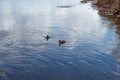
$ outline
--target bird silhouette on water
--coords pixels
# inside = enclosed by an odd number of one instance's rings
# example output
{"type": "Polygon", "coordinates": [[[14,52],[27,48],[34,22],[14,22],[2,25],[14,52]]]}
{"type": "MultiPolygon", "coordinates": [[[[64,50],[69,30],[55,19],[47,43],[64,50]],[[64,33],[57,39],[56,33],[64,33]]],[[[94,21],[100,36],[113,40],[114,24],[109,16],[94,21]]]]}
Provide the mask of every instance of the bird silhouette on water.
{"type": "Polygon", "coordinates": [[[47,41],[51,38],[48,34],[45,38],[47,41]]]}
{"type": "Polygon", "coordinates": [[[58,43],[59,41],[59,46],[61,46],[61,44],[65,44],[66,41],[64,40],[59,40],[58,43]]]}
{"type": "MultiPolygon", "coordinates": [[[[65,44],[67,42],[64,40],[58,40],[59,44],[60,47],[62,45],[60,44],[65,44]]],[[[48,41],[51,37],[48,35],[46,35],[46,37],[43,37],[48,41]]]]}

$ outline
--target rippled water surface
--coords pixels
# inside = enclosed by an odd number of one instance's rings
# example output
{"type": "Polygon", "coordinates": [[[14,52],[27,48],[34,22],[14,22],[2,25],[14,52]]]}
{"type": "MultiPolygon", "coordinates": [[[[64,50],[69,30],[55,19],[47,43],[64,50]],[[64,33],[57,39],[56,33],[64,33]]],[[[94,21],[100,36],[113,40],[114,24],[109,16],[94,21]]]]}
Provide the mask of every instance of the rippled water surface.
{"type": "Polygon", "coordinates": [[[120,44],[119,35],[115,32],[117,31],[116,26],[113,22],[109,21],[105,18],[99,16],[97,11],[91,7],[91,3],[81,4],[79,0],[1,0],[0,3],[0,80],[120,80],[120,44]],[[67,42],[59,46],[58,40],[64,40],[67,42]],[[46,35],[50,35],[52,37],[48,41],[44,38],[46,35]]]}

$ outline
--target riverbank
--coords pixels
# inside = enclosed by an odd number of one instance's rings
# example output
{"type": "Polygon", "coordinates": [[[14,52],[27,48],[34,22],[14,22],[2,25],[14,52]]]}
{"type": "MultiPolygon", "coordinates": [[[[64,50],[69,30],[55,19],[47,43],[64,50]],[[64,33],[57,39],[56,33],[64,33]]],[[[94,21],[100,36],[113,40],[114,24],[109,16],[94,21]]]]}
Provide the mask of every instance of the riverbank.
{"type": "Polygon", "coordinates": [[[120,18],[120,1],[118,0],[94,0],[95,2],[94,6],[95,4],[97,6],[99,10],[99,14],[104,15],[112,16],[118,18],[120,18]]]}
{"type": "MultiPolygon", "coordinates": [[[[98,14],[104,17],[105,17],[111,21],[113,21],[116,25],[117,23],[117,27],[115,28],[119,28],[120,26],[120,1],[118,0],[87,0],[88,3],[88,1],[92,1],[92,6],[98,10],[98,14]]],[[[120,35],[120,29],[117,29],[117,33],[119,33],[120,35]]],[[[83,0],[83,2],[86,1],[86,0],[83,0]]]]}
{"type": "Polygon", "coordinates": [[[92,5],[95,5],[97,8],[99,12],[97,13],[100,15],[106,17],[110,20],[114,21],[115,24],[117,24],[116,31],[116,33],[120,35],[120,28],[119,30],[120,26],[120,1],[118,0],[93,0],[94,4],[92,5]]]}

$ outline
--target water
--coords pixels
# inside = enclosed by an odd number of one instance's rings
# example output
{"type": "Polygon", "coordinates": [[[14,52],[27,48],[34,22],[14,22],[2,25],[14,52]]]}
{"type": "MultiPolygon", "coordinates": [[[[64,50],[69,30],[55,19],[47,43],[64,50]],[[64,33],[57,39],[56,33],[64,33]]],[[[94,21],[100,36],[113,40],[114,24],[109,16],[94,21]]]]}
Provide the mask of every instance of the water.
{"type": "Polygon", "coordinates": [[[90,3],[84,4],[80,4],[80,0],[22,0],[1,0],[0,3],[0,80],[120,80],[120,44],[119,35],[115,32],[117,31],[116,26],[113,22],[109,21],[105,18],[98,15],[98,11],[92,8],[90,3]],[[59,46],[58,40],[64,40],[67,42],[59,46]],[[48,41],[44,38],[46,35],[50,35],[52,37],[48,41]]]}

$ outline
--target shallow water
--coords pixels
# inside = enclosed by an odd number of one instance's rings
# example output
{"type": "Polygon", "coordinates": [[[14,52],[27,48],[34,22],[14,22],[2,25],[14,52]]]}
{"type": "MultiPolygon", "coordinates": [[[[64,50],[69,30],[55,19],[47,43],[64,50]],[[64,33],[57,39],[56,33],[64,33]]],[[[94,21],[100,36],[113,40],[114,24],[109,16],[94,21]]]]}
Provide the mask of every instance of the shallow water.
{"type": "Polygon", "coordinates": [[[97,10],[95,10],[91,7],[91,3],[84,4],[80,4],[80,0],[23,0],[1,0],[0,3],[0,60],[0,80],[120,80],[120,44],[119,35],[115,32],[117,31],[116,26],[113,22],[109,21],[105,18],[99,16],[97,10]],[[64,40],[67,42],[59,47],[58,40],[64,40]],[[50,35],[52,37],[48,41],[44,38],[46,35],[50,35]]]}

